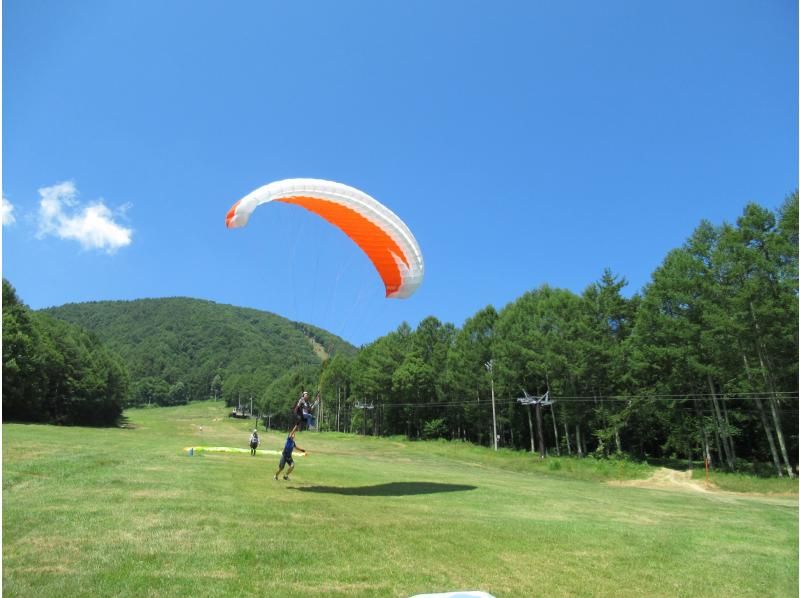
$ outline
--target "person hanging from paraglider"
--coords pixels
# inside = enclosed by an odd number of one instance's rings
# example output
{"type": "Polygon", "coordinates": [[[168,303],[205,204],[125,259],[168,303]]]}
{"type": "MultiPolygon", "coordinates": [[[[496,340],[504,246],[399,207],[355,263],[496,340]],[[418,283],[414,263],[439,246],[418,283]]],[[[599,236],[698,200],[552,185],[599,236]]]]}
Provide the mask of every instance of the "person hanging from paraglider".
{"type": "Polygon", "coordinates": [[[297,426],[299,431],[304,430],[313,429],[315,425],[315,419],[313,415],[313,411],[319,403],[321,393],[317,392],[314,403],[310,404],[309,394],[307,391],[303,391],[293,408],[293,425],[297,426]]]}
{"type": "Polygon", "coordinates": [[[260,440],[256,429],[254,429],[251,435],[249,440],[249,444],[251,451],[251,455],[256,455],[256,450],[260,444],[260,440]]]}
{"type": "Polygon", "coordinates": [[[289,467],[283,477],[284,480],[289,480],[289,476],[292,472],[294,468],[294,463],[292,455],[295,448],[305,454],[307,454],[306,450],[298,446],[295,442],[295,435],[298,429],[298,425],[295,425],[292,429],[287,437],[280,459],[278,468],[273,477],[274,480],[278,480],[278,477],[288,463],[289,467]]]}
{"type": "Polygon", "coordinates": [[[314,404],[308,404],[308,400],[306,400],[306,406],[303,411],[303,418],[305,422],[306,430],[314,429],[316,424],[314,415],[313,414],[313,410],[318,406],[320,398],[320,394],[318,390],[315,396],[314,404]]]}
{"type": "Polygon", "coordinates": [[[300,396],[300,397],[293,407],[293,425],[297,430],[301,430],[306,421],[305,416],[308,412],[308,391],[303,391],[300,396]]]}

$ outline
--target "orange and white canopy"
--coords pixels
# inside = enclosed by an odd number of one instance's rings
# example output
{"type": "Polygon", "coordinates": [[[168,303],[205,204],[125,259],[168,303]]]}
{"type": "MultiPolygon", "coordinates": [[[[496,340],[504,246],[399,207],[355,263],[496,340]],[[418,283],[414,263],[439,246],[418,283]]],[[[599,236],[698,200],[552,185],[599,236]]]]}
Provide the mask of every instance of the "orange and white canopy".
{"type": "Polygon", "coordinates": [[[253,211],[260,205],[276,201],[300,206],[320,216],[341,230],[357,244],[370,259],[384,282],[387,298],[406,298],[413,294],[422,282],[424,274],[423,258],[418,244],[406,224],[389,209],[362,191],[340,183],[325,180],[296,178],[272,182],[255,190],[236,202],[228,212],[226,218],[226,227],[231,228],[245,227],[253,211]]]}

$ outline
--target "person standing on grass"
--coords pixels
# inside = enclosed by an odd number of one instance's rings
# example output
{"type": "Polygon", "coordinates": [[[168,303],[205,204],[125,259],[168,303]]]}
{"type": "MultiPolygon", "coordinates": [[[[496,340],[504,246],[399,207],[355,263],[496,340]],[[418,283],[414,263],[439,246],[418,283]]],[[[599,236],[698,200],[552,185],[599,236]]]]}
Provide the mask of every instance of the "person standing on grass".
{"type": "Polygon", "coordinates": [[[306,454],[306,450],[296,445],[294,438],[299,425],[295,425],[287,437],[285,445],[281,455],[279,466],[274,476],[274,480],[278,480],[278,476],[283,470],[286,464],[290,465],[287,471],[283,476],[283,480],[289,480],[289,476],[292,472],[294,468],[294,462],[292,457],[292,453],[295,448],[305,454],[306,454]]]}
{"type": "Polygon", "coordinates": [[[251,455],[256,455],[256,450],[260,443],[259,437],[256,429],[254,429],[250,437],[249,444],[251,451],[251,455]]]}

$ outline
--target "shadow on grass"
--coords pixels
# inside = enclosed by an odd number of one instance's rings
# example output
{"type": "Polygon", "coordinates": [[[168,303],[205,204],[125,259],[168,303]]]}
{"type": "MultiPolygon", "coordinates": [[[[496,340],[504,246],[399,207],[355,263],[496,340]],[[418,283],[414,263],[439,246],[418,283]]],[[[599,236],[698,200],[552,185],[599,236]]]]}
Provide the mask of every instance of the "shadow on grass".
{"type": "Polygon", "coordinates": [[[685,471],[696,468],[699,469],[703,469],[704,465],[703,461],[688,462],[686,459],[662,458],[649,458],[644,461],[649,465],[656,467],[663,467],[680,471],[685,471]]]}
{"type": "Polygon", "coordinates": [[[323,493],[353,496],[403,496],[475,490],[477,486],[456,484],[447,484],[428,482],[394,482],[371,486],[349,487],[319,486],[299,487],[291,488],[302,492],[323,493]]]}
{"type": "Polygon", "coordinates": [[[117,421],[116,427],[124,429],[135,429],[138,427],[132,423],[128,417],[123,415],[117,421]]]}

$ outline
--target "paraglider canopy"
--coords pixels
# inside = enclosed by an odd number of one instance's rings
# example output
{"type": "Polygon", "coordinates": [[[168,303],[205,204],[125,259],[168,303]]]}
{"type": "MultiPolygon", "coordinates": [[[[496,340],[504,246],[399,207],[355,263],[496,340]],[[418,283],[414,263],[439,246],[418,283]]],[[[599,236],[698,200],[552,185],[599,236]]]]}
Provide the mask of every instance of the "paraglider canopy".
{"type": "Polygon", "coordinates": [[[387,298],[406,298],[412,295],[423,281],[424,265],[420,248],[410,230],[402,220],[384,205],[362,191],[340,183],[318,179],[297,178],[272,182],[253,191],[235,203],[226,215],[226,227],[231,228],[245,227],[257,206],[276,201],[300,206],[320,216],[341,230],[357,244],[373,263],[385,286],[387,298]]]}

